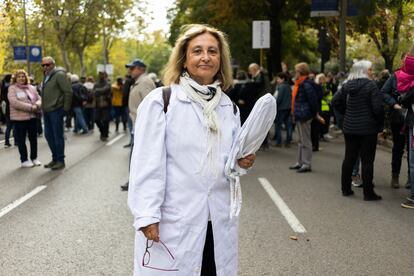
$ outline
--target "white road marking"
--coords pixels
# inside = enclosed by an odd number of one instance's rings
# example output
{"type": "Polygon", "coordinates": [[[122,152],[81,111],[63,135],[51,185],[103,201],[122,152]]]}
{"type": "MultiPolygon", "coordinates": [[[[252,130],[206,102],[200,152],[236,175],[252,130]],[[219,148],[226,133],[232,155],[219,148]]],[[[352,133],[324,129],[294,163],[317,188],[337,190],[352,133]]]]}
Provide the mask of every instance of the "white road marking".
{"type": "Polygon", "coordinates": [[[14,201],[5,207],[0,210],[0,218],[20,205],[35,195],[40,192],[47,187],[46,185],[42,185],[37,187],[33,190],[24,196],[14,201]]]}
{"type": "Polygon", "coordinates": [[[297,218],[284,201],[270,183],[266,178],[258,178],[259,181],[263,187],[275,204],[279,209],[281,213],[285,218],[295,233],[306,233],[306,229],[304,227],[297,218]]]}
{"type": "Polygon", "coordinates": [[[106,146],[110,146],[119,140],[124,136],[126,135],[124,134],[120,134],[106,144],[106,146]]]}

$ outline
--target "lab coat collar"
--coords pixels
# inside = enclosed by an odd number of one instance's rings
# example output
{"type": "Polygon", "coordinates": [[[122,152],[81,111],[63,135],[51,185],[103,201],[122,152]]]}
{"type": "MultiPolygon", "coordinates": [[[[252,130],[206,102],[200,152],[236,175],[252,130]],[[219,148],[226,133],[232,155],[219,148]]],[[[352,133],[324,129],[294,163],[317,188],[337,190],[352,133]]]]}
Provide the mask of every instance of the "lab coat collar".
{"type": "MultiPolygon", "coordinates": [[[[172,88],[176,94],[177,95],[177,99],[183,102],[187,102],[191,103],[192,102],[182,89],[178,89],[176,88],[179,88],[179,85],[173,85],[172,88]],[[175,87],[176,89],[174,89],[175,87]]],[[[222,96],[221,96],[219,105],[222,106],[232,105],[232,103],[229,97],[223,92],[222,91],[222,96]]]]}

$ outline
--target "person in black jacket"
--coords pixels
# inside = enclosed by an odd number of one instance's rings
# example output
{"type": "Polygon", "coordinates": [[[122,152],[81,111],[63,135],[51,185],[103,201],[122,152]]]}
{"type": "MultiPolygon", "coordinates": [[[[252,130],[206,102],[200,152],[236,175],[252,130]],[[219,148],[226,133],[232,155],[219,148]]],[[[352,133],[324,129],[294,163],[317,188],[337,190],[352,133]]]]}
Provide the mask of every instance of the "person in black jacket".
{"type": "Polygon", "coordinates": [[[74,73],[71,77],[73,97],[72,98],[72,109],[75,116],[75,122],[74,133],[76,134],[80,133],[81,134],[88,134],[88,127],[85,120],[83,113],[83,109],[86,104],[87,100],[87,90],[85,86],[79,81],[79,77],[74,73]]]}
{"type": "Polygon", "coordinates": [[[286,137],[285,146],[289,148],[292,140],[292,133],[291,110],[291,105],[292,91],[290,86],[288,82],[288,75],[282,72],[277,74],[276,80],[277,84],[277,89],[276,87],[277,95],[276,97],[277,101],[277,115],[275,121],[275,136],[276,146],[280,147],[282,144],[281,126],[284,124],[287,132],[286,137]]]}
{"type": "MultiPolygon", "coordinates": [[[[390,125],[392,133],[393,144],[392,151],[392,161],[391,163],[392,171],[391,188],[399,188],[399,176],[401,169],[402,159],[406,142],[406,134],[404,130],[404,112],[402,108],[398,103],[398,99],[400,95],[397,89],[397,82],[395,74],[392,74],[387,80],[381,89],[381,94],[382,92],[384,97],[384,101],[389,107],[389,111],[390,125]]],[[[410,181],[408,180],[406,184],[406,188],[410,188],[410,181]]],[[[410,175],[408,168],[408,176],[410,175]]],[[[406,163],[409,164],[409,161],[406,163]]]]}
{"type": "Polygon", "coordinates": [[[379,90],[375,82],[371,80],[372,76],[372,62],[365,60],[354,63],[346,82],[333,98],[332,102],[335,109],[344,116],[343,127],[343,131],[345,139],[345,155],[342,166],[342,174],[341,178],[342,192],[343,196],[350,196],[354,194],[351,185],[351,177],[354,164],[360,154],[362,165],[362,174],[364,194],[364,200],[369,201],[380,200],[383,198],[374,192],[372,180],[373,180],[374,163],[377,143],[377,134],[382,131],[384,114],[383,103],[383,95],[379,90]]]}
{"type": "MultiPolygon", "coordinates": [[[[6,120],[5,141],[5,145],[4,143],[5,148],[7,148],[11,147],[10,140],[10,135],[13,129],[13,136],[15,136],[14,133],[14,123],[10,118],[10,104],[8,98],[8,88],[9,88],[12,76],[11,74],[6,74],[2,81],[1,86],[1,96],[6,105],[5,114],[6,120]]],[[[15,144],[16,146],[16,142],[15,140],[15,144]]]]}
{"type": "Polygon", "coordinates": [[[293,100],[292,101],[293,112],[296,123],[299,138],[298,149],[298,159],[297,163],[288,169],[297,170],[298,173],[310,172],[311,170],[312,153],[311,130],[311,121],[317,116],[319,107],[318,104],[318,91],[315,83],[311,80],[308,77],[310,71],[307,63],[300,63],[295,66],[296,78],[295,84],[292,95],[293,100]]]}

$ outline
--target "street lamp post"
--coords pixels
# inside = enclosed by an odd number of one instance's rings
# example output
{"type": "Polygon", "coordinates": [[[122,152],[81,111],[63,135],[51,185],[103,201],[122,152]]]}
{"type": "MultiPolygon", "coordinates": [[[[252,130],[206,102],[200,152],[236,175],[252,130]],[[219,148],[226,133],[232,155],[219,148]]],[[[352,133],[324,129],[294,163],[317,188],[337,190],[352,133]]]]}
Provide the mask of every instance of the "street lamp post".
{"type": "Polygon", "coordinates": [[[340,49],[339,58],[340,56],[339,65],[339,70],[343,72],[345,72],[346,57],[346,26],[347,6],[347,0],[341,0],[341,4],[340,25],[340,43],[339,47],[340,49]]]}
{"type": "Polygon", "coordinates": [[[27,67],[28,75],[32,74],[31,73],[30,62],[30,52],[28,40],[28,30],[27,25],[26,8],[26,0],[23,0],[23,7],[24,21],[25,39],[26,58],[27,63],[27,67]]]}

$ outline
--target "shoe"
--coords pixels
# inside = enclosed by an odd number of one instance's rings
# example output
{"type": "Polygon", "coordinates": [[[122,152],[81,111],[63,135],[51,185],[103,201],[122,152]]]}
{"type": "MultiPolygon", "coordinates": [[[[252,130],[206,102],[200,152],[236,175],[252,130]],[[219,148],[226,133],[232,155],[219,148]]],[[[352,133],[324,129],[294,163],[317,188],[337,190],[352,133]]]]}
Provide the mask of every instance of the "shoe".
{"type": "Polygon", "coordinates": [[[312,152],[318,152],[319,150],[319,148],[314,148],[313,147],[312,152]]]}
{"type": "Polygon", "coordinates": [[[366,195],[364,195],[364,200],[367,201],[377,201],[382,199],[382,197],[376,194],[374,193],[376,192],[372,192],[372,194],[366,195]]]}
{"type": "Polygon", "coordinates": [[[32,162],[34,165],[35,166],[41,166],[42,163],[38,160],[37,159],[33,159],[32,162]]]}
{"type": "Polygon", "coordinates": [[[363,185],[363,183],[359,174],[356,175],[351,177],[352,179],[352,185],[355,187],[362,187],[363,185]]]}
{"type": "Polygon", "coordinates": [[[354,195],[354,191],[352,190],[348,190],[350,191],[342,191],[342,195],[345,196],[345,197],[354,195]]]}
{"type": "Polygon", "coordinates": [[[108,137],[102,137],[101,135],[100,140],[104,142],[108,140],[108,137]]]}
{"type": "Polygon", "coordinates": [[[129,182],[125,183],[125,184],[120,186],[122,192],[123,191],[128,191],[129,186],[129,182]]]}
{"type": "Polygon", "coordinates": [[[327,140],[334,139],[334,137],[329,134],[325,134],[323,137],[327,140]]]}
{"type": "Polygon", "coordinates": [[[401,204],[402,209],[403,208],[414,209],[414,201],[411,199],[401,204]]]}
{"type": "Polygon", "coordinates": [[[409,201],[414,203],[414,198],[409,197],[405,198],[409,201]]]}
{"type": "Polygon", "coordinates": [[[56,162],[52,167],[51,165],[51,169],[54,170],[61,170],[65,168],[65,164],[62,162],[56,162]]]}
{"type": "Polygon", "coordinates": [[[3,146],[6,148],[10,148],[12,145],[9,143],[8,143],[3,146]]]}
{"type": "Polygon", "coordinates": [[[309,166],[304,165],[295,172],[300,173],[310,172],[312,171],[310,166],[309,166]]]}
{"type": "Polygon", "coordinates": [[[289,169],[293,170],[297,170],[301,168],[302,166],[298,164],[296,164],[294,165],[289,167],[289,169]]]}
{"type": "Polygon", "coordinates": [[[285,146],[286,148],[290,148],[291,147],[291,143],[286,143],[285,146]]]}
{"type": "Polygon", "coordinates": [[[127,144],[122,147],[125,148],[131,147],[131,143],[127,144]]]}
{"type": "Polygon", "coordinates": [[[87,130],[83,130],[78,134],[83,135],[85,135],[89,133],[87,130]]]}
{"type": "Polygon", "coordinates": [[[392,175],[391,186],[392,188],[397,189],[399,188],[399,176],[397,175],[392,175]]]}
{"type": "Polygon", "coordinates": [[[21,165],[22,168],[30,168],[34,166],[35,165],[31,162],[33,161],[28,160],[21,163],[21,165]]]}
{"type": "Polygon", "coordinates": [[[53,161],[49,162],[50,163],[44,165],[44,168],[51,168],[55,163],[56,162],[53,161]]]}
{"type": "Polygon", "coordinates": [[[282,147],[282,144],[276,144],[273,146],[280,148],[282,147]]]}

